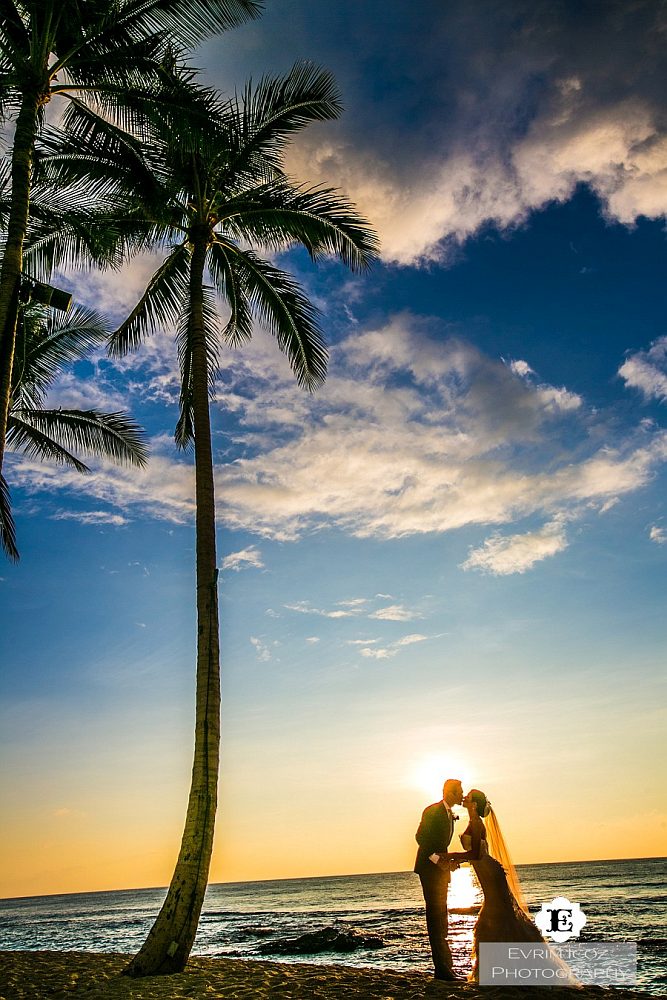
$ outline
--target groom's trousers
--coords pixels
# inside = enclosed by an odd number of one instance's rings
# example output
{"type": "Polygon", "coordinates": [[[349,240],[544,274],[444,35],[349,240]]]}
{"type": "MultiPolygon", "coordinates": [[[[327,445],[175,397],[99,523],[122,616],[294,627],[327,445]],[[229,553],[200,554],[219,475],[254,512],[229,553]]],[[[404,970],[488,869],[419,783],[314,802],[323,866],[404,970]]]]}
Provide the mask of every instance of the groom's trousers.
{"type": "Polygon", "coordinates": [[[451,979],[453,975],[453,960],[447,939],[448,925],[447,895],[450,878],[449,873],[432,863],[431,870],[419,873],[425,904],[427,928],[436,978],[451,979]]]}

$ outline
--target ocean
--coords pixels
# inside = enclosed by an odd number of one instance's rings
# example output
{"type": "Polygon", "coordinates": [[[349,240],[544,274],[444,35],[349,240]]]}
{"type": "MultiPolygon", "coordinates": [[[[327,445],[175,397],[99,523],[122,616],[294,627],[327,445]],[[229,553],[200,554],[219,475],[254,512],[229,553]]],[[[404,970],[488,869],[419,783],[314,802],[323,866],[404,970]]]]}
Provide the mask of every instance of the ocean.
{"type": "MultiPolygon", "coordinates": [[[[418,878],[411,873],[374,874],[210,885],[208,890],[193,954],[329,964],[430,972],[430,958],[418,878]],[[301,935],[321,930],[334,948],[344,948],[352,933],[365,936],[367,946],[353,951],[329,951],[316,954],[297,954],[292,941],[301,935]]],[[[638,988],[656,995],[667,994],[667,929],[665,917],[667,858],[518,866],[521,883],[532,913],[559,894],[579,904],[588,918],[580,940],[638,942],[638,988]]],[[[165,895],[165,889],[141,889],[0,900],[0,948],[16,950],[72,950],[131,953],[139,948],[165,895]]],[[[480,896],[468,866],[454,873],[450,894],[450,942],[458,974],[468,974],[472,930],[480,896]]]]}

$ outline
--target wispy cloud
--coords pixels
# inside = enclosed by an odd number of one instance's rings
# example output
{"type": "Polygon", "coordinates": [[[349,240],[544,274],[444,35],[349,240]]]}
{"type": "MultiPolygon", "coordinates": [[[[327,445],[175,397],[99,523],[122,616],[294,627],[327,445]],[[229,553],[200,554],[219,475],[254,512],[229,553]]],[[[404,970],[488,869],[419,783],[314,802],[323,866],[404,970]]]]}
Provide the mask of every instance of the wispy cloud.
{"type": "Polygon", "coordinates": [[[71,372],[64,373],[53,386],[49,393],[47,402],[49,407],[55,408],[60,407],[68,409],[96,409],[109,412],[115,412],[128,409],[128,401],[119,391],[117,387],[113,386],[97,365],[94,378],[83,379],[71,372]]]}
{"type": "MultiPolygon", "coordinates": [[[[315,526],[329,523],[360,537],[390,538],[429,532],[445,532],[470,524],[508,524],[537,513],[548,518],[587,502],[600,506],[647,483],[666,455],[667,441],[662,433],[642,430],[622,441],[606,435],[603,417],[588,410],[581,397],[565,388],[541,383],[526,361],[519,374],[460,339],[436,340],[414,317],[400,316],[378,331],[368,331],[347,341],[336,350],[336,373],[310,406],[309,416],[298,429],[284,427],[284,437],[251,458],[239,460],[223,472],[229,523],[275,537],[294,538],[315,526]]],[[[290,392],[275,371],[271,385],[274,402],[290,392]]],[[[248,405],[247,420],[254,419],[252,404],[248,405]]]]}
{"type": "Polygon", "coordinates": [[[301,601],[283,605],[285,609],[299,613],[315,615],[331,619],[339,619],[352,617],[358,612],[351,610],[342,610],[338,609],[330,610],[323,609],[312,606],[309,601],[301,601]]]}
{"type": "Polygon", "coordinates": [[[176,523],[188,523],[194,514],[194,471],[190,462],[175,459],[169,451],[160,451],[160,441],[157,446],[152,442],[150,461],[145,469],[139,469],[113,465],[109,462],[92,460],[88,462],[92,472],[84,477],[71,469],[39,462],[25,457],[12,456],[11,480],[13,485],[22,489],[32,498],[70,494],[95,502],[103,502],[114,509],[114,513],[130,520],[138,516],[148,516],[176,523]]]}
{"type": "MultiPolygon", "coordinates": [[[[460,337],[445,337],[427,321],[403,313],[382,327],[354,335],[334,349],[334,374],[314,398],[298,391],[285,358],[252,343],[245,355],[234,355],[227,366],[222,406],[234,397],[236,459],[216,463],[219,520],[229,527],[281,541],[294,540],[309,531],[331,525],[353,536],[384,539],[451,531],[468,525],[511,525],[533,515],[548,523],[592,509],[605,510],[613,500],[643,488],[667,458],[667,433],[646,422],[620,438],[615,427],[568,388],[541,382],[527,360],[508,364],[488,356],[460,337]],[[266,389],[269,393],[273,424],[264,423],[266,389]]],[[[170,439],[160,436],[152,439],[152,458],[146,470],[125,469],[98,462],[84,482],[72,471],[24,459],[12,459],[12,482],[33,496],[69,493],[111,506],[120,517],[150,516],[178,523],[190,522],[194,508],[192,456],[177,457],[170,439]]],[[[389,597],[386,611],[352,596],[325,610],[302,602],[289,610],[332,618],[359,615],[366,607],[375,617],[408,621],[414,614],[389,597]]],[[[564,547],[563,536],[545,529],[523,543],[494,538],[484,550],[488,566],[500,564],[501,553],[520,547],[553,555],[564,547]]],[[[481,554],[466,565],[487,566],[481,554]]],[[[658,359],[658,348],[652,349],[652,364],[658,359]]]]}
{"type": "Polygon", "coordinates": [[[654,525],[650,527],[649,536],[650,540],[660,545],[667,544],[667,531],[663,526],[654,525]]]}
{"type": "Polygon", "coordinates": [[[113,526],[121,526],[129,523],[129,519],[120,514],[108,511],[75,511],[59,510],[50,515],[51,519],[56,520],[73,520],[85,525],[105,524],[109,524],[113,526]]]}
{"type": "Polygon", "coordinates": [[[325,609],[314,606],[307,600],[299,601],[283,605],[284,609],[302,614],[315,615],[331,619],[345,619],[363,617],[376,620],[403,622],[425,617],[419,612],[399,604],[395,604],[378,608],[366,607],[371,602],[366,598],[358,598],[353,600],[338,601],[333,609],[325,609]]]}
{"type": "Polygon", "coordinates": [[[481,547],[472,550],[462,566],[463,569],[479,569],[495,575],[506,575],[525,572],[537,562],[563,551],[568,544],[562,521],[555,520],[536,531],[506,536],[495,534],[486,540],[481,547]]]}
{"type": "Polygon", "coordinates": [[[394,655],[399,650],[391,650],[387,647],[382,647],[378,648],[374,647],[365,647],[360,650],[361,655],[367,658],[380,659],[387,659],[394,655]]]}
{"type": "Polygon", "coordinates": [[[255,546],[250,546],[242,550],[228,554],[222,561],[222,570],[228,570],[239,571],[246,568],[264,568],[264,563],[259,549],[255,546]]]}
{"type": "Polygon", "coordinates": [[[420,613],[399,604],[395,604],[378,609],[368,615],[369,618],[386,621],[395,621],[404,622],[425,617],[420,613]]]}
{"type": "Polygon", "coordinates": [[[256,652],[258,660],[262,662],[268,662],[272,657],[271,651],[269,645],[261,639],[257,637],[250,637],[250,641],[256,652]]]}
{"type": "Polygon", "coordinates": [[[408,646],[426,641],[431,638],[437,638],[434,636],[429,636],[418,633],[412,633],[384,646],[376,646],[369,643],[364,643],[360,649],[360,654],[365,657],[378,660],[391,658],[395,656],[404,648],[408,646]]]}
{"type": "Polygon", "coordinates": [[[639,390],[646,399],[657,399],[663,401],[667,401],[667,335],[655,341],[647,351],[641,351],[629,356],[621,366],[618,373],[629,387],[639,390]]]}

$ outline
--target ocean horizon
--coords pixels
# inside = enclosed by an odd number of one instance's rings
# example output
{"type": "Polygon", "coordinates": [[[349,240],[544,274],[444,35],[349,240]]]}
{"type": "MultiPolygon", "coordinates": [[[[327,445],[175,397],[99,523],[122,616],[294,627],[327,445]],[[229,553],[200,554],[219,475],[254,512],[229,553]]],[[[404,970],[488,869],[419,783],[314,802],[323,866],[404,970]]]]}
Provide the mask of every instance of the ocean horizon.
{"type": "MultiPolygon", "coordinates": [[[[209,884],[192,955],[345,965],[354,967],[429,972],[431,967],[419,881],[412,872],[356,874],[209,884]],[[299,937],[318,932],[319,951],[300,951],[299,937]]],[[[574,862],[554,862],[516,866],[531,913],[559,894],[580,905],[588,918],[580,940],[637,942],[638,955],[637,987],[659,996],[667,989],[667,928],[665,924],[667,858],[645,858],[574,862]]],[[[156,887],[4,898],[0,900],[0,948],[4,950],[46,950],[132,953],[138,950],[164,899],[166,887],[156,887]]],[[[481,897],[468,865],[454,874],[450,891],[450,942],[457,972],[464,976],[469,969],[472,932],[481,897]]]]}
{"type": "MultiPolygon", "coordinates": [[[[410,874],[410,870],[404,871],[388,871],[345,873],[328,873],[315,875],[293,876],[271,879],[251,879],[210,882],[207,888],[259,885],[267,883],[282,883],[337,879],[341,879],[410,874]]],[[[167,884],[159,886],[140,886],[116,887],[112,889],[75,890],[66,892],[23,894],[12,896],[0,896],[0,903],[32,899],[45,899],[71,896],[144,891],[167,891],[167,884]]],[[[667,857],[657,856],[642,856],[630,858],[584,859],[516,864],[516,868],[519,873],[532,868],[546,868],[550,866],[564,866],[594,864],[609,864],[651,861],[667,861],[667,857]]]]}

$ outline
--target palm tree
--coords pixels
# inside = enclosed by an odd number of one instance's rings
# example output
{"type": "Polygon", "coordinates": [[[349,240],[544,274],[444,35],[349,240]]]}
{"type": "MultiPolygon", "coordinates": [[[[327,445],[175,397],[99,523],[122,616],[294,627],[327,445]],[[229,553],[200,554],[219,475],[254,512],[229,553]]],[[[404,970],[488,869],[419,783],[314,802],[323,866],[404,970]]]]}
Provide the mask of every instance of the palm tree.
{"type": "MultiPolygon", "coordinates": [[[[17,348],[7,429],[7,441],[10,448],[28,456],[68,465],[84,475],[91,471],[75,452],[81,452],[140,467],[146,465],[147,455],[138,427],[124,412],[104,412],[94,409],[50,408],[45,405],[48,391],[66,367],[87,356],[92,349],[103,344],[108,336],[108,330],[99,316],[91,309],[76,305],[65,315],[57,314],[33,302],[20,308],[17,329],[17,348]]],[[[0,476],[0,542],[8,557],[14,560],[19,559],[8,488],[4,477],[0,476]]]]}
{"type": "Polygon", "coordinates": [[[0,276],[0,473],[3,462],[12,379],[24,242],[28,224],[32,177],[35,164],[35,143],[44,121],[44,108],[55,96],[71,99],[86,94],[107,111],[120,115],[121,120],[137,120],[132,105],[153,100],[160,76],[160,61],[170,46],[192,46],[205,38],[258,15],[262,4],[256,0],[0,0],[0,95],[4,111],[16,114],[11,166],[12,196],[0,276]]]}
{"type": "MultiPolygon", "coordinates": [[[[216,378],[221,345],[238,344],[251,338],[256,319],[273,335],[290,362],[299,384],[311,391],[325,379],[327,354],[316,311],[292,275],[260,255],[255,248],[279,252],[301,244],[315,260],[333,254],[354,270],[367,269],[377,253],[376,237],[351,204],[332,190],[299,187],[285,175],[282,153],[293,134],[311,122],[336,118],[340,111],[338,92],[330,75],[306,63],[280,78],[269,78],[246,88],[241,98],[222,103],[208,94],[201,98],[209,103],[209,121],[154,114],[147,128],[149,138],[142,152],[135,138],[77,108],[53,164],[69,182],[81,168],[99,188],[126,192],[127,212],[115,225],[134,227],[138,242],[164,248],[166,254],[132,313],[110,338],[110,354],[118,356],[136,348],[157,327],[175,328],[181,376],[180,413],[174,437],[180,449],[194,444],[196,483],[196,538],[197,644],[195,745],[191,786],[180,852],[164,904],[144,944],[125,972],[133,977],[182,971],[193,945],[206,888],[212,851],[219,765],[220,717],[219,631],[215,526],[215,496],[209,397],[216,378]],[[217,299],[225,302],[230,315],[224,325],[218,322],[217,299]]],[[[195,93],[191,74],[173,61],[164,69],[172,89],[195,93]]]]}

